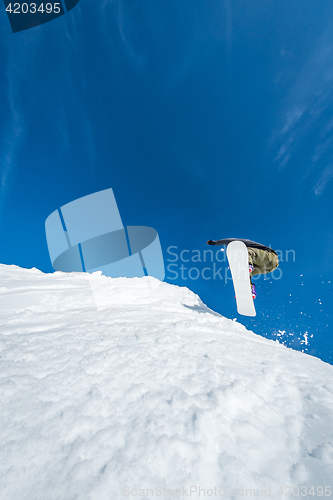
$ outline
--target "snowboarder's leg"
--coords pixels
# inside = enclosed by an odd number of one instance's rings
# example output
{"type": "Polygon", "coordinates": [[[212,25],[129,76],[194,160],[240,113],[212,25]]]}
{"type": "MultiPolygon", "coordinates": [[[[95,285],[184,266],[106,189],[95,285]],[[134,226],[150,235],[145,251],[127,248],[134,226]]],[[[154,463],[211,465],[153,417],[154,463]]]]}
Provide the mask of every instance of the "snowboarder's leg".
{"type": "Polygon", "coordinates": [[[279,263],[277,255],[273,252],[261,249],[249,247],[248,246],[249,264],[253,266],[253,270],[250,274],[251,277],[255,275],[261,274],[265,274],[271,272],[278,267],[279,263]]]}
{"type": "Polygon", "coordinates": [[[252,277],[256,275],[269,273],[278,267],[279,263],[277,255],[273,252],[268,251],[261,249],[249,247],[247,248],[248,252],[249,261],[250,279],[251,289],[253,300],[257,296],[256,292],[256,288],[252,281],[252,277]]]}

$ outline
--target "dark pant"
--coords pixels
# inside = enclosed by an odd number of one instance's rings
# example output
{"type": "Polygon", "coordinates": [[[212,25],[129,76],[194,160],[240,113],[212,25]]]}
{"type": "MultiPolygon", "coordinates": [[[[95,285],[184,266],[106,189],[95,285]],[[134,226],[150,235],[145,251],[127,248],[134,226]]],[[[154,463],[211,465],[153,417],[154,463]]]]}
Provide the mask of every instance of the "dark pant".
{"type": "Polygon", "coordinates": [[[261,249],[249,247],[247,248],[249,257],[249,264],[253,265],[253,270],[250,275],[251,276],[268,273],[276,269],[279,265],[279,261],[277,255],[273,252],[261,249]]]}

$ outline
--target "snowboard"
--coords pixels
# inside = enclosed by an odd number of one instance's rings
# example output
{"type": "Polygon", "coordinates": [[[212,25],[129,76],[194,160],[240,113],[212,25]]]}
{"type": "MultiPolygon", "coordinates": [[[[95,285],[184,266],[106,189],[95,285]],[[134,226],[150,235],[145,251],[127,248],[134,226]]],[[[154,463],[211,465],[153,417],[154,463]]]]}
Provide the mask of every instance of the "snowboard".
{"type": "Polygon", "coordinates": [[[248,255],[247,247],[242,241],[234,241],[227,245],[227,254],[234,286],[238,313],[247,316],[256,316],[256,313],[253,301],[250,282],[248,255]]]}

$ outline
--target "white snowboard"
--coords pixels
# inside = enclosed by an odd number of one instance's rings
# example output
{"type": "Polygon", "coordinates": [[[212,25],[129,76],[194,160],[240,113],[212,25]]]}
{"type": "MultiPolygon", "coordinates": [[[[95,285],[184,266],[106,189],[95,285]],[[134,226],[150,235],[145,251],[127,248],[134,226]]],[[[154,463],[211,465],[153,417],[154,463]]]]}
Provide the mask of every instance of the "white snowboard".
{"type": "Polygon", "coordinates": [[[253,301],[250,282],[248,256],[247,246],[242,241],[232,241],[227,247],[227,255],[231,271],[235,291],[237,306],[237,310],[239,314],[247,316],[256,316],[256,313],[253,301]]]}

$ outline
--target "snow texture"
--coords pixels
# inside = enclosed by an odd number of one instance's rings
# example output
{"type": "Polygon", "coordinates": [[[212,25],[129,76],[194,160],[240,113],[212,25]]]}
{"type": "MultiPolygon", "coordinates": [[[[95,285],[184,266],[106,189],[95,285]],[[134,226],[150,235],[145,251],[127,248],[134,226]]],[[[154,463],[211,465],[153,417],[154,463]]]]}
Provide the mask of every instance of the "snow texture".
{"type": "MultiPolygon", "coordinates": [[[[94,500],[136,498],[243,498],[258,497],[283,498],[289,487],[309,492],[311,487],[332,487],[333,465],[333,367],[318,359],[258,336],[241,325],[209,310],[192,291],[149,278],[113,279],[94,274],[60,272],[45,274],[36,269],[27,270],[14,266],[0,265],[1,328],[0,333],[0,443],[1,498],[11,500],[94,500]]],[[[302,498],[319,498],[308,493],[302,498]]]]}

